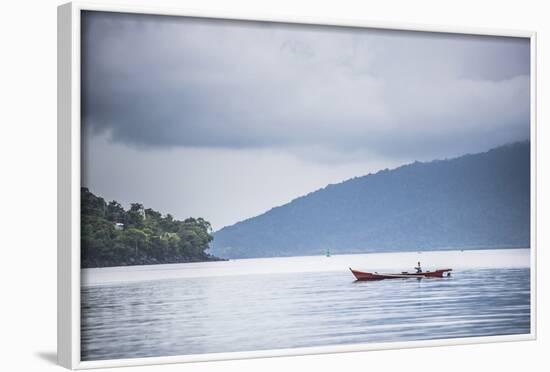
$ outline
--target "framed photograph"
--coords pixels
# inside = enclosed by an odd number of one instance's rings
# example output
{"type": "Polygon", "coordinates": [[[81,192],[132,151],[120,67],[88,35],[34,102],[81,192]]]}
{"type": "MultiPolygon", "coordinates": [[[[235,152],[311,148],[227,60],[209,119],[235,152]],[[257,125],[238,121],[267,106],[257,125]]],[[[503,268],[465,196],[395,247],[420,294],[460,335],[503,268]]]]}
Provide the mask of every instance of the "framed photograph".
{"type": "Polygon", "coordinates": [[[74,369],[356,351],[535,339],[536,326],[535,53],[535,32],[457,28],[257,15],[229,14],[74,2],[58,7],[58,356],[60,365],[74,369]]]}

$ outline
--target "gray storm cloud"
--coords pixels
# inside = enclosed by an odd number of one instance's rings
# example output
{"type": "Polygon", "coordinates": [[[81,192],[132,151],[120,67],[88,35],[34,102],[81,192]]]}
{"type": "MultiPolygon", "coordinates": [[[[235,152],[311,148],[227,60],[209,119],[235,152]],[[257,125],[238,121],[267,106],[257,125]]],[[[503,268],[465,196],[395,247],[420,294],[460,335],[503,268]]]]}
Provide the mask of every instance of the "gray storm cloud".
{"type": "Polygon", "coordinates": [[[529,137],[529,39],[342,28],[142,15],[130,15],[88,12],[83,17],[83,46],[82,114],[85,133],[107,133],[112,141],[139,147],[270,148],[283,148],[315,158],[315,153],[332,154],[336,157],[364,149],[386,157],[401,156],[403,151],[422,158],[448,147],[453,152],[488,147],[529,137]]]}

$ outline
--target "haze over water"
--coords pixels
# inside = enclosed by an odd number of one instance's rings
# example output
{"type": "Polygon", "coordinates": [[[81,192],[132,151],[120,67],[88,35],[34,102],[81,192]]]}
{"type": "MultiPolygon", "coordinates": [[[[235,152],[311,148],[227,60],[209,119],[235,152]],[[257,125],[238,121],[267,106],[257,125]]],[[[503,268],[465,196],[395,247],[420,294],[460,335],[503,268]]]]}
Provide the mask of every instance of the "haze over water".
{"type": "Polygon", "coordinates": [[[385,253],[350,255],[252,259],[199,263],[88,269],[82,270],[82,360],[88,360],[196,354],[366,343],[499,335],[524,334],[530,332],[530,249],[385,253]],[[411,271],[417,261],[421,261],[424,269],[453,268],[452,277],[439,279],[403,279],[368,282],[355,282],[348,268],[385,272],[411,271]]]}

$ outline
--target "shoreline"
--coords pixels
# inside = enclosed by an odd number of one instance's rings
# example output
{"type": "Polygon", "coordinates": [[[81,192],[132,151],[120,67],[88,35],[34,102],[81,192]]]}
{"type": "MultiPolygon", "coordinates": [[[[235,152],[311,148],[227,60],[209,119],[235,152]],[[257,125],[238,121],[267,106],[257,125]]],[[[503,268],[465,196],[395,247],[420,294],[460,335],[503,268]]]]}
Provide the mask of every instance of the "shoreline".
{"type": "Polygon", "coordinates": [[[111,265],[97,266],[81,266],[81,270],[84,269],[99,269],[103,268],[126,267],[142,266],[161,265],[177,264],[192,263],[211,262],[228,261],[229,259],[222,258],[211,256],[206,259],[192,258],[185,258],[181,260],[176,259],[163,262],[159,262],[155,258],[147,259],[140,259],[138,263],[115,264],[111,265]]]}

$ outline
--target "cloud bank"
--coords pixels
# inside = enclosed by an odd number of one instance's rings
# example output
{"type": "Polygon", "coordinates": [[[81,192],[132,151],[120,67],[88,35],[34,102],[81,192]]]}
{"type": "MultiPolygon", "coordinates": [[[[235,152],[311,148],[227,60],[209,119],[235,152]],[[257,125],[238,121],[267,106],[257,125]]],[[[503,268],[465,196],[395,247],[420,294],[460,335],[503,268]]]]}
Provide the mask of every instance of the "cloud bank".
{"type": "Polygon", "coordinates": [[[296,25],[93,12],[86,12],[83,18],[82,120],[85,136],[106,135],[114,142],[145,150],[172,148],[247,149],[279,149],[313,161],[342,161],[367,153],[383,158],[430,158],[446,152],[454,154],[485,149],[504,143],[529,138],[529,39],[296,25]]]}

